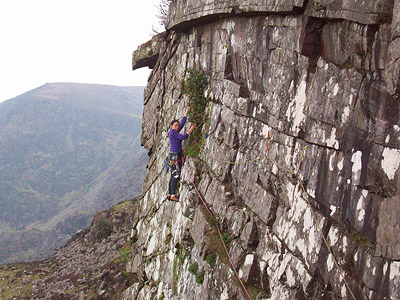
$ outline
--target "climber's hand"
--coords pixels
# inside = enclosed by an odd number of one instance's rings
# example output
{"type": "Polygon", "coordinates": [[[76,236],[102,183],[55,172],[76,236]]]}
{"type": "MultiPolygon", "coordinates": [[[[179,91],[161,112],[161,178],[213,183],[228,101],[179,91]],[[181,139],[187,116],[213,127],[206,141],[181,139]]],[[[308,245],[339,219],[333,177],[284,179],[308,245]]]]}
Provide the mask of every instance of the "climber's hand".
{"type": "Polygon", "coordinates": [[[184,116],[186,117],[188,112],[190,109],[189,105],[188,107],[187,105],[186,110],[184,116]]]}

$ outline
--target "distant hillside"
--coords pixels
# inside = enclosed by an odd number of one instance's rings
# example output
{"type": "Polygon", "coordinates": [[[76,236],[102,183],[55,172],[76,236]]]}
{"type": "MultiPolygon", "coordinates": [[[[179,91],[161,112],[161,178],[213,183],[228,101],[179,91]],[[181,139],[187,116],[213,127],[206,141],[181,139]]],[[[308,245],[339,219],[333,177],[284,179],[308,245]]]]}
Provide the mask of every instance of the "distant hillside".
{"type": "Polygon", "coordinates": [[[94,213],[120,201],[140,195],[147,155],[140,145],[141,119],[143,103],[143,87],[122,87],[86,84],[64,83],[52,83],[40,87],[0,104],[0,263],[39,259],[49,256],[52,250],[61,244],[78,229],[88,225],[94,213]]]}

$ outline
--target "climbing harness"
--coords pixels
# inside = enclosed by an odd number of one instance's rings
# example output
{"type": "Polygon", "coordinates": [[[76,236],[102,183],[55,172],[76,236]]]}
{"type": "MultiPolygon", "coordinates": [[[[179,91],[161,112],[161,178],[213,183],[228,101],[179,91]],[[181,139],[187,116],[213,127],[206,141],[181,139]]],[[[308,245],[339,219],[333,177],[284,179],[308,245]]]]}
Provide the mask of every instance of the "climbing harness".
{"type": "Polygon", "coordinates": [[[171,152],[170,151],[169,158],[169,163],[170,167],[174,167],[178,162],[179,161],[178,154],[179,153],[171,152]]]}
{"type": "Polygon", "coordinates": [[[169,169],[173,170],[178,169],[180,169],[179,165],[183,165],[183,156],[180,160],[177,152],[171,152],[165,157],[164,168],[166,173],[168,173],[169,169]]]}

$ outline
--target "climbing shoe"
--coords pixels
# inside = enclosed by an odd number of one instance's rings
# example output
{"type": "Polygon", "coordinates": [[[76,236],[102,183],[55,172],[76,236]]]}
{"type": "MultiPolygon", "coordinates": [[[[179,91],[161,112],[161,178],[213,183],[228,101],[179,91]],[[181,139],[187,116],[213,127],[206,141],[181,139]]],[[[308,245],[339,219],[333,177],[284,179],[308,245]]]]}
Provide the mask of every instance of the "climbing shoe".
{"type": "Polygon", "coordinates": [[[177,196],[173,195],[172,194],[169,198],[169,200],[177,202],[179,201],[179,198],[177,196]]]}

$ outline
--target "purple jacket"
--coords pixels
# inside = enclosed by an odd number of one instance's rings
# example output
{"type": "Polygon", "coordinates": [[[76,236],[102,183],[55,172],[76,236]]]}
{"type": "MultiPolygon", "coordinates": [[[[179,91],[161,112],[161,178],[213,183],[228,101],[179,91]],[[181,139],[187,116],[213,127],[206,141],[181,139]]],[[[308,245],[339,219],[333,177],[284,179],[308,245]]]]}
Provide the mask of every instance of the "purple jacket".
{"type": "Polygon", "coordinates": [[[171,129],[169,132],[170,147],[170,151],[180,153],[178,152],[182,152],[182,148],[181,144],[183,140],[185,140],[188,136],[188,134],[187,133],[183,134],[183,135],[179,133],[185,124],[187,118],[185,117],[184,116],[180,122],[179,129],[178,131],[171,129]]]}

